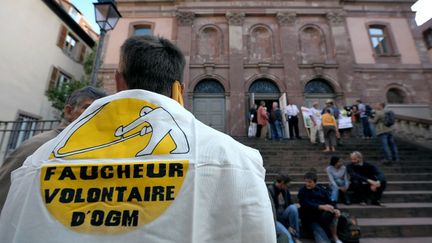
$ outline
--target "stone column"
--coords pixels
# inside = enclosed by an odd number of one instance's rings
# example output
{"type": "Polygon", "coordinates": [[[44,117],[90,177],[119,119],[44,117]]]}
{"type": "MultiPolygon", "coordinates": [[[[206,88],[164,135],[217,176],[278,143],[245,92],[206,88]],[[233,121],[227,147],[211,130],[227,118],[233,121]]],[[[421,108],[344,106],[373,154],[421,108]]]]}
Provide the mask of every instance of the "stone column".
{"type": "Polygon", "coordinates": [[[298,53],[300,52],[298,38],[299,40],[298,32],[296,24],[297,16],[295,12],[278,12],[276,15],[279,25],[279,32],[282,54],[284,69],[284,76],[283,78],[287,88],[285,91],[287,94],[287,99],[300,106],[304,103],[303,93],[304,88],[300,81],[300,72],[298,64],[298,53]]]}
{"type": "Polygon", "coordinates": [[[191,110],[191,105],[189,100],[187,96],[187,92],[192,88],[189,87],[190,81],[190,67],[191,49],[192,33],[193,35],[192,28],[195,17],[195,13],[191,12],[182,11],[178,11],[176,14],[178,28],[177,29],[177,45],[182,51],[185,57],[186,63],[183,77],[184,81],[184,86],[185,88],[183,97],[185,105],[184,103],[185,108],[191,110]]]}
{"type": "Polygon", "coordinates": [[[230,95],[227,107],[227,133],[234,136],[246,136],[246,131],[245,113],[246,109],[245,105],[244,75],[243,56],[244,58],[243,47],[243,25],[245,17],[245,13],[241,12],[226,12],[226,18],[229,24],[229,73],[230,95]]]}
{"type": "Polygon", "coordinates": [[[334,47],[333,51],[333,55],[338,65],[337,77],[339,84],[343,90],[336,93],[336,102],[340,105],[345,105],[345,98],[350,97],[359,97],[361,94],[360,87],[355,87],[354,79],[354,75],[352,66],[354,62],[353,51],[352,53],[350,44],[349,39],[349,34],[345,24],[345,13],[341,11],[327,13],[326,16],[330,26],[334,47]]]}

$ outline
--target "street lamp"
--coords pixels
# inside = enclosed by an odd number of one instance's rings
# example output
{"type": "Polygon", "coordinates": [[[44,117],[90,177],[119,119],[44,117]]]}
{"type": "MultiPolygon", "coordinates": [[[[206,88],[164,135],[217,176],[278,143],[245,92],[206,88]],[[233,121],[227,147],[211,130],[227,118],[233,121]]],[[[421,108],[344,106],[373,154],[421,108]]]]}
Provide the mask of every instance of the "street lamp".
{"type": "Polygon", "coordinates": [[[98,0],[98,3],[93,3],[95,8],[95,15],[96,21],[100,28],[100,36],[93,68],[92,72],[91,85],[96,87],[97,79],[97,75],[100,64],[100,57],[102,52],[102,48],[104,41],[105,36],[107,31],[114,29],[115,26],[120,18],[122,17],[120,13],[117,9],[115,0],[98,0]]]}

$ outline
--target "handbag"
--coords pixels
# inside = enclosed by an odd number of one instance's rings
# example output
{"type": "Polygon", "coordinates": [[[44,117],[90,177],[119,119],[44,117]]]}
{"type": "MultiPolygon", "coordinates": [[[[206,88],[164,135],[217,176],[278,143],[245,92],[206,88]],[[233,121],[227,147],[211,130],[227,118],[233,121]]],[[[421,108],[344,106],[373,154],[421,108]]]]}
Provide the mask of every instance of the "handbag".
{"type": "Polygon", "coordinates": [[[251,122],[248,129],[248,137],[255,137],[256,135],[257,129],[257,125],[258,124],[254,123],[251,122]]]}

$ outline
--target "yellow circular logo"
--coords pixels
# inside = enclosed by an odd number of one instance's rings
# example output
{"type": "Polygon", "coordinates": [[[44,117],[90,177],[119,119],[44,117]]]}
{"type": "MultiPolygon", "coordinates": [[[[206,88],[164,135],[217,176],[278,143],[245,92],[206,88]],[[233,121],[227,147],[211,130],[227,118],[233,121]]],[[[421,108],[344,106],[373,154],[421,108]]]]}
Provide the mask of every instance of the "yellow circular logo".
{"type": "Polygon", "coordinates": [[[189,162],[185,160],[163,161],[131,162],[94,164],[58,164],[44,165],[41,170],[40,180],[41,184],[41,196],[49,212],[60,222],[65,226],[77,232],[101,234],[112,234],[128,232],[148,223],[160,217],[176,198],[181,188],[188,170],[189,162]]]}

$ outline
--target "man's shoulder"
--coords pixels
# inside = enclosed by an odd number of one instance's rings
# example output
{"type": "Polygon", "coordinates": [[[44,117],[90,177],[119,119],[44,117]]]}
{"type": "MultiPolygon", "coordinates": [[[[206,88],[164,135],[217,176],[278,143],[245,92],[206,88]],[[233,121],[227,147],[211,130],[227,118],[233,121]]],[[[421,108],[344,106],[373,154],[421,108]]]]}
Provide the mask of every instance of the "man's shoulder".
{"type": "Polygon", "coordinates": [[[216,130],[203,124],[198,125],[199,132],[196,137],[196,141],[198,153],[198,159],[206,163],[216,163],[222,165],[229,165],[227,164],[238,166],[245,168],[257,167],[264,171],[262,164],[262,158],[258,150],[247,146],[237,141],[230,136],[216,130]]]}
{"type": "Polygon", "coordinates": [[[58,135],[60,131],[56,129],[57,130],[52,130],[38,134],[27,140],[12,153],[26,153],[27,155],[26,157],[36,151],[37,149],[48,141],[54,138],[58,135]]]}

